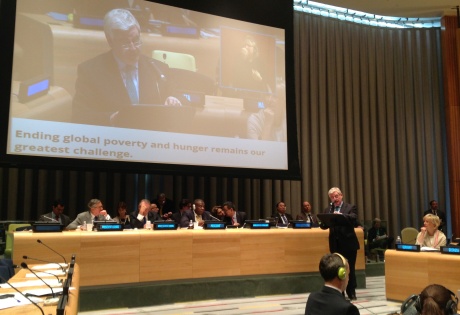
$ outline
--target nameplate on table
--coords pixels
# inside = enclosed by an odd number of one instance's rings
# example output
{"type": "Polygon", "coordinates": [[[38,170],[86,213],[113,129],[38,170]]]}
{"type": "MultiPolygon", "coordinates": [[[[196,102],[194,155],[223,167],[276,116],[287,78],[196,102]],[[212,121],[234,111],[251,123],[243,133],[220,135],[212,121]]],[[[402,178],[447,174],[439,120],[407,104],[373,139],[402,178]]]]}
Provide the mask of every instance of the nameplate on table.
{"type": "Polygon", "coordinates": [[[224,222],[216,221],[205,221],[203,227],[204,229],[213,230],[226,229],[226,225],[224,222]]]}
{"type": "Polygon", "coordinates": [[[265,220],[246,220],[245,224],[248,225],[250,229],[270,229],[270,222],[269,222],[265,220]]]}
{"type": "Polygon", "coordinates": [[[309,222],[301,220],[296,220],[294,221],[290,221],[290,226],[295,229],[310,229],[311,227],[311,222],[309,222]]]}
{"type": "Polygon", "coordinates": [[[159,222],[153,222],[154,230],[177,230],[178,226],[179,225],[175,222],[166,221],[164,221],[159,222]]]}
{"type": "Polygon", "coordinates": [[[420,245],[406,244],[395,244],[395,246],[396,250],[401,251],[418,252],[420,252],[420,245]]]}
{"type": "Polygon", "coordinates": [[[62,231],[64,227],[62,224],[53,222],[36,222],[32,224],[32,228],[33,232],[62,232],[62,231]]]}
{"type": "Polygon", "coordinates": [[[97,231],[105,232],[108,231],[122,231],[123,229],[123,224],[118,223],[114,222],[106,222],[104,223],[98,223],[96,226],[97,231]]]}
{"type": "Polygon", "coordinates": [[[460,247],[454,246],[441,246],[440,249],[441,253],[444,254],[449,254],[460,255],[460,247]]]}

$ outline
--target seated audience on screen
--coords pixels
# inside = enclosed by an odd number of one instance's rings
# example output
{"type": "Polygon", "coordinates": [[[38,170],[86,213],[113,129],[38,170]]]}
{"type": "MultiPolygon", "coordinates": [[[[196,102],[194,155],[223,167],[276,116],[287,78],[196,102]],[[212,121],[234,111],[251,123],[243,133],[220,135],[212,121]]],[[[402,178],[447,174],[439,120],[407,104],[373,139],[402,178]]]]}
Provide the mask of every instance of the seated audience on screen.
{"type": "Polygon", "coordinates": [[[319,264],[319,270],[321,275],[324,280],[324,285],[320,291],[311,293],[307,300],[305,311],[305,315],[343,314],[352,315],[359,315],[360,313],[357,307],[344,297],[344,292],[347,286],[349,279],[349,265],[347,260],[341,255],[337,253],[330,254],[327,254],[322,257],[319,264]]]}
{"type": "Polygon", "coordinates": [[[120,201],[117,206],[117,210],[116,214],[113,218],[114,221],[123,225],[123,229],[132,229],[133,227],[132,221],[133,221],[127,211],[127,206],[126,202],[122,201],[120,201]]]}
{"type": "Polygon", "coordinates": [[[65,227],[67,227],[71,222],[70,218],[66,215],[63,212],[65,208],[65,205],[63,201],[59,199],[58,199],[53,202],[52,207],[52,211],[48,213],[41,215],[38,221],[49,222],[54,222],[58,221],[60,223],[65,227]]]}
{"type": "Polygon", "coordinates": [[[319,227],[319,225],[317,217],[312,213],[312,209],[311,205],[308,201],[304,201],[302,204],[302,208],[300,213],[296,215],[296,220],[301,220],[305,221],[310,222],[312,227],[319,227]]]}
{"type": "Polygon", "coordinates": [[[144,228],[148,220],[153,224],[156,221],[163,221],[161,217],[159,216],[158,211],[159,210],[156,204],[152,204],[148,199],[142,199],[138,205],[138,209],[131,213],[132,224],[134,228],[140,229],[144,228]]]}
{"type": "Polygon", "coordinates": [[[276,204],[276,210],[272,216],[273,217],[276,219],[277,219],[278,225],[286,225],[286,226],[290,223],[288,222],[293,220],[292,214],[286,213],[286,204],[282,201],[281,201],[276,204]]]}
{"type": "Polygon", "coordinates": [[[165,220],[169,219],[176,210],[174,206],[174,201],[166,197],[165,193],[159,193],[156,199],[151,201],[153,205],[154,202],[158,207],[159,209],[159,215],[165,220]]]}
{"type": "Polygon", "coordinates": [[[176,105],[180,106],[181,102],[175,97],[170,96],[168,85],[173,82],[164,79],[169,67],[165,64],[151,59],[141,54],[142,43],[140,25],[130,11],[123,9],[113,9],[106,14],[104,20],[104,33],[111,50],[82,63],[78,66],[77,77],[73,102],[73,122],[79,123],[110,126],[115,124],[117,114],[121,110],[136,104],[176,105]]]}
{"type": "Polygon", "coordinates": [[[246,220],[246,213],[237,211],[232,201],[228,201],[224,202],[222,207],[225,214],[224,221],[228,227],[230,225],[235,226],[242,227],[244,224],[246,220]]]}
{"type": "Polygon", "coordinates": [[[438,206],[438,202],[435,200],[431,200],[429,203],[430,208],[424,212],[424,215],[428,214],[432,214],[438,216],[440,220],[440,224],[438,228],[438,230],[442,231],[445,235],[447,231],[446,224],[446,217],[445,212],[439,209],[438,206]]]}
{"type": "Polygon", "coordinates": [[[188,199],[182,199],[180,203],[179,204],[179,211],[172,213],[171,218],[172,220],[178,224],[179,227],[181,223],[181,219],[184,212],[191,209],[192,205],[190,200],[188,199]]]}
{"type": "Polygon", "coordinates": [[[225,217],[225,214],[223,210],[221,205],[215,205],[211,210],[211,214],[216,218],[221,221],[223,221],[225,217]]]}
{"type": "Polygon", "coordinates": [[[85,229],[84,222],[90,224],[94,221],[112,220],[109,214],[108,216],[106,209],[104,211],[102,202],[98,199],[91,199],[88,204],[89,210],[78,214],[75,220],[67,226],[67,230],[85,229]]]}
{"type": "Polygon", "coordinates": [[[432,214],[428,214],[423,217],[424,225],[420,230],[421,230],[417,236],[416,240],[416,244],[425,247],[433,248],[439,250],[441,246],[446,246],[446,237],[443,232],[439,231],[438,228],[440,224],[440,220],[439,217],[432,214]]]}
{"type": "Polygon", "coordinates": [[[367,245],[368,244],[370,250],[377,248],[387,249],[392,247],[393,242],[394,238],[388,235],[387,231],[385,227],[381,226],[381,222],[380,218],[374,218],[372,227],[368,231],[367,245]]]}
{"type": "Polygon", "coordinates": [[[188,210],[183,213],[180,226],[183,227],[188,227],[190,221],[191,221],[195,223],[195,221],[197,226],[201,227],[204,225],[204,221],[211,220],[212,220],[212,218],[209,211],[205,211],[205,204],[203,200],[201,199],[195,199],[194,202],[193,206],[193,210],[188,210]]]}
{"type": "Polygon", "coordinates": [[[457,314],[458,298],[454,293],[442,285],[436,284],[431,284],[424,288],[419,295],[413,295],[406,299],[401,306],[401,314],[405,315],[406,314],[410,315],[414,314],[421,315],[452,315],[457,314]]]}

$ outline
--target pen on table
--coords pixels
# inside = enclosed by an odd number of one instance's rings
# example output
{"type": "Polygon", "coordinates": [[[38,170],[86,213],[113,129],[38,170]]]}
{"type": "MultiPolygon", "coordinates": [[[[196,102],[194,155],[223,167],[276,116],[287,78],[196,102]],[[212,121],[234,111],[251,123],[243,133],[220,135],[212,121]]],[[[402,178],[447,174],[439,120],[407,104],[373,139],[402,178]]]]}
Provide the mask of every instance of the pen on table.
{"type": "Polygon", "coordinates": [[[1,299],[11,298],[15,298],[18,303],[20,303],[20,300],[16,299],[14,294],[3,294],[5,295],[1,295],[0,298],[1,299]]]}

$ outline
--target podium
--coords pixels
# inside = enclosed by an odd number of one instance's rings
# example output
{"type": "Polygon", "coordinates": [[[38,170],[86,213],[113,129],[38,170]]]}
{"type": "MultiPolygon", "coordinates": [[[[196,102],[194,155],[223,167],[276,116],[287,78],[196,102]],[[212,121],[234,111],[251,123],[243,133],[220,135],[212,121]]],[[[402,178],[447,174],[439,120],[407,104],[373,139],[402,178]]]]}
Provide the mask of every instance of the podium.
{"type": "Polygon", "coordinates": [[[345,216],[337,214],[329,213],[318,213],[317,216],[323,227],[327,228],[332,227],[332,228],[340,226],[352,226],[348,219],[345,216]]]}

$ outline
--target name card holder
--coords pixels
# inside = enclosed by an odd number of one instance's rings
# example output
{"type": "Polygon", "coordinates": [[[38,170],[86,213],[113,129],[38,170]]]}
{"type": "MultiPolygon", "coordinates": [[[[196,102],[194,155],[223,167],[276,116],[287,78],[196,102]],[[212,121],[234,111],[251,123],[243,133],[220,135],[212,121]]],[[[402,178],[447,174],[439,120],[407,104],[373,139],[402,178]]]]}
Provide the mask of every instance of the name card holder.
{"type": "Polygon", "coordinates": [[[155,230],[177,230],[178,226],[179,225],[175,222],[169,221],[155,221],[153,224],[154,231],[155,230]]]}
{"type": "Polygon", "coordinates": [[[460,255],[460,247],[456,246],[441,246],[440,248],[440,252],[443,254],[449,254],[460,255]]]}
{"type": "Polygon", "coordinates": [[[418,252],[420,252],[420,245],[406,244],[395,244],[395,246],[396,250],[401,251],[418,252]]]}

